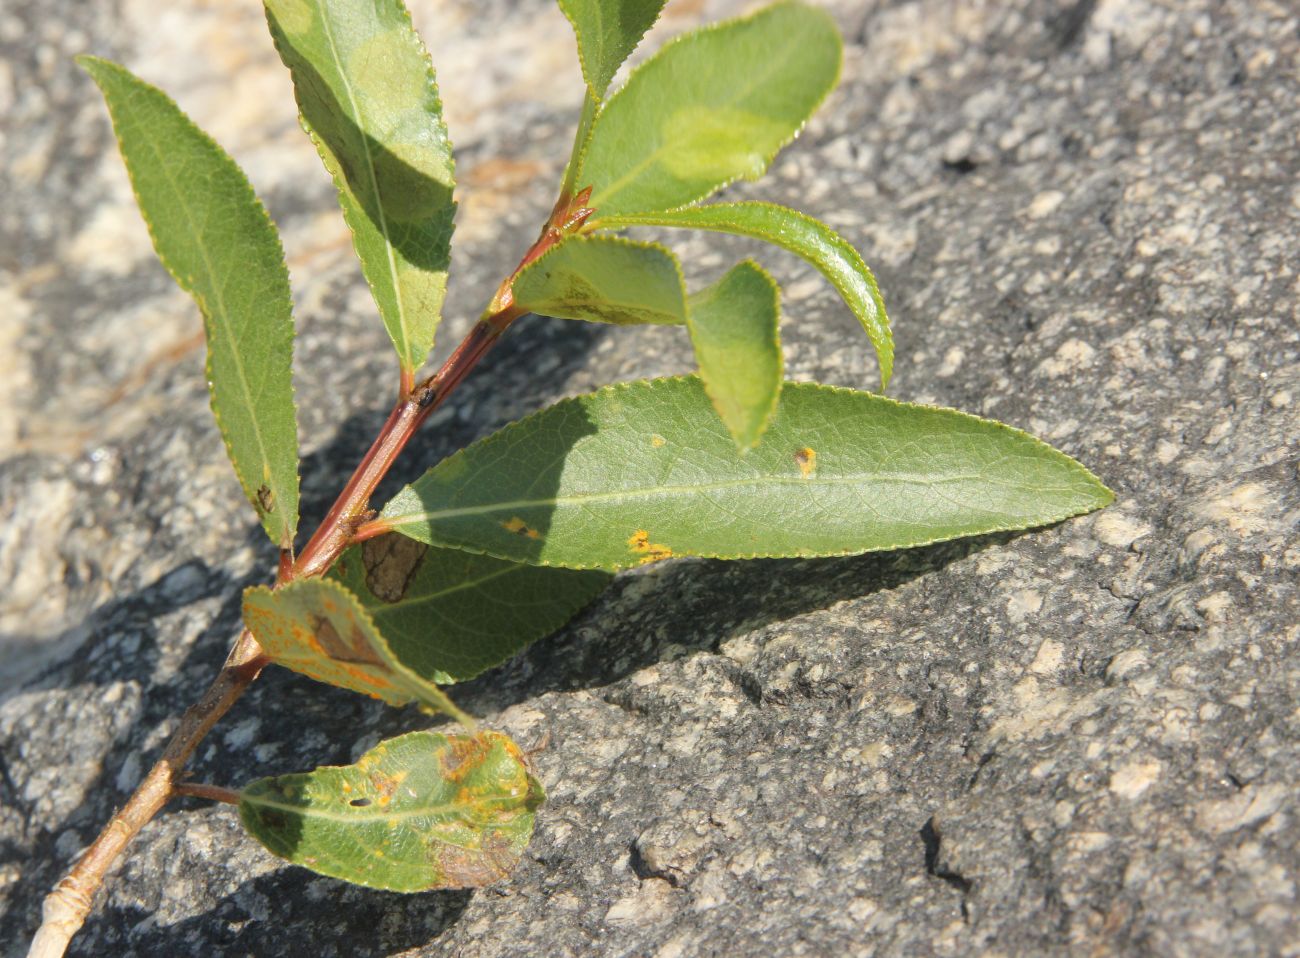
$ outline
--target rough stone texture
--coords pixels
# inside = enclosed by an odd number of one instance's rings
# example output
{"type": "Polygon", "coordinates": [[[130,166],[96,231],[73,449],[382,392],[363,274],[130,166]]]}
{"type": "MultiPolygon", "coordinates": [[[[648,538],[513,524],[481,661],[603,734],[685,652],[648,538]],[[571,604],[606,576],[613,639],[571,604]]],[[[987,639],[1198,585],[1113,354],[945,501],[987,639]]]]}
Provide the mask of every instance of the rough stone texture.
{"type": "MultiPolygon", "coordinates": [[[[1121,496],[1112,510],[1040,533],[829,562],[670,563],[627,574],[564,632],[457,693],[461,703],[530,746],[551,796],[524,867],[486,892],[403,897],[351,888],[281,864],[243,837],[231,810],[181,802],[147,828],[73,949],[79,955],[734,955],[738,954],[1299,955],[1300,673],[1297,249],[1300,238],[1300,24],[1289,0],[848,0],[832,5],[849,41],[843,89],[764,182],[732,193],[793,201],[839,226],[878,268],[901,347],[892,395],[984,412],[1030,429],[1091,464],[1121,496]]],[[[208,682],[236,625],[237,596],[272,560],[223,460],[204,396],[196,314],[153,260],[95,93],[68,58],[86,49],[117,58],[166,87],[244,163],[285,231],[297,294],[305,515],[319,515],[384,415],[392,364],[318,161],[296,129],[287,84],[252,3],[18,0],[0,13],[0,515],[0,696],[0,943],[21,954],[45,891],[133,785],[175,716],[208,682]]],[[[461,212],[444,355],[547,209],[580,88],[562,18],[543,0],[413,4],[439,68],[460,164],[461,212]]],[[[608,380],[686,369],[690,351],[680,334],[527,320],[422,439],[407,473],[534,407],[608,380]]],[[[427,721],[273,669],[199,751],[196,774],[220,783],[351,759],[377,740],[427,721]]],[[[869,386],[875,371],[866,342],[826,285],[788,256],[761,254],[786,283],[791,374],[869,386]]],[[[695,275],[714,273],[750,245],[682,236],[695,275]]],[[[741,5],[681,0],[657,36],[741,5]]]]}

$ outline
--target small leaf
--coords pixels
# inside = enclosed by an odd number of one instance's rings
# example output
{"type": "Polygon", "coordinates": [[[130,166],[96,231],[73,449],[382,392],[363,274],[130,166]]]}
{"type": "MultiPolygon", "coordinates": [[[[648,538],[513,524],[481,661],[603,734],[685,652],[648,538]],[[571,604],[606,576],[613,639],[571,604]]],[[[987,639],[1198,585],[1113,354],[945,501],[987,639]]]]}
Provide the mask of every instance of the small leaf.
{"type": "Polygon", "coordinates": [[[841,59],[841,42],[835,24],[825,12],[802,3],[783,2],[749,16],[691,32],[671,42],[633,72],[626,85],[611,97],[597,118],[575,182],[595,189],[590,205],[602,216],[670,209],[696,202],[738,178],[759,178],[780,148],[789,143],[837,82],[841,59]]]}
{"type": "Polygon", "coordinates": [[[686,322],[685,289],[680,267],[674,255],[658,244],[633,242],[614,237],[592,237],[574,236],[565,240],[520,272],[512,284],[516,303],[527,310],[548,316],[625,325],[642,324],[678,325],[686,322]]]}
{"type": "MultiPolygon", "coordinates": [[[[609,583],[609,575],[601,572],[540,568],[450,549],[431,548],[406,537],[393,534],[370,539],[345,553],[330,573],[360,599],[399,660],[420,677],[442,684],[467,680],[510,658],[529,644],[557,630],[609,583]]],[[[521,522],[507,525],[513,533],[526,538],[537,534],[521,522]]]]}
{"type": "Polygon", "coordinates": [[[881,371],[882,389],[887,386],[892,372],[893,342],[885,307],[874,277],[855,249],[825,224],[798,211],[763,202],[738,202],[647,214],[632,214],[601,218],[590,225],[600,228],[615,228],[640,225],[659,226],[717,231],[764,240],[802,257],[819,270],[833,285],[861,323],[875,347],[881,371]]]}
{"type": "Polygon", "coordinates": [[[776,415],[758,447],[741,456],[695,377],[621,384],[560,403],[505,428],[441,462],[390,502],[383,513],[392,529],[422,541],[542,565],[615,570],[675,555],[733,558],[843,555],[915,546],[964,536],[1041,526],[1103,507],[1114,497],[1094,476],[1072,459],[1017,429],[954,411],[900,403],[871,394],[811,384],[784,383],[776,415]],[[513,516],[539,532],[537,540],[509,534],[501,524],[513,516]]]}
{"type": "Polygon", "coordinates": [[[433,343],[445,295],[453,220],[454,165],[431,62],[400,0],[266,0],[267,18],[281,58],[291,73],[302,119],[338,189],[344,216],[353,234],[354,245],[403,369],[411,372],[424,362],[433,343]]]}
{"type": "Polygon", "coordinates": [[[401,892],[483,887],[508,876],[517,864],[532,834],[535,811],[545,799],[542,785],[529,771],[517,745],[503,734],[484,730],[475,735],[446,735],[432,731],[416,731],[385,741],[366,753],[356,764],[261,779],[248,785],[240,794],[239,813],[246,830],[273,854],[318,873],[369,887],[401,892]]]}
{"type": "Polygon", "coordinates": [[[103,91],[135,194],[159,257],[179,285],[195,299],[203,315],[207,345],[207,374],[212,408],[238,479],[272,541],[280,548],[291,548],[298,519],[297,431],[290,369],[294,334],[288,275],[278,233],[239,166],[162,92],[138,79],[119,65],[84,55],[77,60],[103,91]]]}
{"type": "Polygon", "coordinates": [[[667,0],[559,0],[559,6],[573,27],[578,43],[578,51],[584,77],[593,96],[598,100],[603,97],[614,75],[658,17],[667,0]]]}
{"type": "Polygon", "coordinates": [[[782,383],[783,362],[779,339],[779,291],[777,285],[757,264],[746,260],[735,267],[714,285],[690,297],[688,325],[705,390],[741,451],[756,446],[777,405],[782,383]]]}
{"type": "Polygon", "coordinates": [[[268,656],[278,664],[323,682],[369,695],[397,706],[417,700],[424,708],[441,711],[465,723],[473,724],[434,683],[419,676],[398,658],[357,598],[337,581],[326,579],[301,579],[274,590],[260,586],[245,589],[243,603],[243,622],[268,656]]]}

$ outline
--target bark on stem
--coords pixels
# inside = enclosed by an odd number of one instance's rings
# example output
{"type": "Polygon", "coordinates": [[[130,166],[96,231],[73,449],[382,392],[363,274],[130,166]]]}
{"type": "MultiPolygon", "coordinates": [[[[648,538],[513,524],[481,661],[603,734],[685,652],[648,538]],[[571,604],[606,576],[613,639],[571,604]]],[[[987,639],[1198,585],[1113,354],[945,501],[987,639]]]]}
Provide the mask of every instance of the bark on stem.
{"type": "Polygon", "coordinates": [[[243,630],[220,673],[199,702],[187,710],[162,755],[125,805],[118,811],[67,876],[56,887],[43,903],[43,922],[32,943],[28,958],[60,958],[87,916],[104,877],[128,843],[172,796],[175,778],[205,735],[255,678],[268,661],[248,630],[243,630]]]}

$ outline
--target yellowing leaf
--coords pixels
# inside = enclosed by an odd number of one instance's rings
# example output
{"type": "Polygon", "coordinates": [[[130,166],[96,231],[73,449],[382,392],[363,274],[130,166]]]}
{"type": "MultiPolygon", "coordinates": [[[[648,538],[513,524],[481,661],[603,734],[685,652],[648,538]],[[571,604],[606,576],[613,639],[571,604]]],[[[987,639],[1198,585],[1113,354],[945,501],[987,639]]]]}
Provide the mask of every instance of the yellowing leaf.
{"type": "Polygon", "coordinates": [[[473,724],[434,683],[413,672],[397,657],[356,597],[337,581],[326,579],[301,579],[274,590],[259,586],[244,591],[243,622],[272,661],[322,682],[357,691],[398,706],[415,700],[427,709],[441,711],[467,724],[473,724]]]}
{"type": "Polygon", "coordinates": [[[530,772],[518,747],[506,735],[486,730],[473,735],[450,735],[421,730],[389,740],[368,751],[356,764],[257,780],[241,791],[239,809],[244,828],[274,854],[316,872],[370,887],[402,892],[481,887],[506,877],[515,867],[531,836],[535,810],[545,801],[542,786],[530,772]]]}

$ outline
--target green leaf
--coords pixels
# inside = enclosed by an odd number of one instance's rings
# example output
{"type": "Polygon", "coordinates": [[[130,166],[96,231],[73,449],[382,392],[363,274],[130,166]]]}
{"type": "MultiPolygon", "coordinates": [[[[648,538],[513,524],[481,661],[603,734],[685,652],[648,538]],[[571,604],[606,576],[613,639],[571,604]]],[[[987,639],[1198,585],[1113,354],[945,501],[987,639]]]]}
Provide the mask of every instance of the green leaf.
{"type": "Polygon", "coordinates": [[[421,677],[399,659],[358,599],[337,581],[326,579],[301,579],[274,590],[261,586],[246,588],[243,599],[243,621],[266,654],[276,663],[317,680],[378,698],[395,706],[417,701],[426,709],[443,712],[467,724],[473,724],[433,682],[421,677]]]}
{"type": "Polygon", "coordinates": [[[1112,494],[1080,464],[1017,429],[954,411],[904,404],[866,393],[811,384],[785,383],[777,411],[761,445],[742,456],[712,409],[697,378],[680,378],[622,384],[558,403],[450,456],[396,496],[382,513],[392,528],[419,540],[536,564],[614,570],[678,554],[727,558],[843,555],[921,545],[962,536],[1035,527],[1097,509],[1112,501],[1112,494]],[[536,540],[510,535],[501,524],[514,516],[540,533],[536,540]]]}
{"type": "Polygon", "coordinates": [[[705,391],[741,451],[755,447],[776,408],[782,384],[783,362],[779,339],[779,290],[775,282],[756,264],[747,260],[734,267],[720,281],[690,298],[688,325],[705,391]]]}
{"type": "Polygon", "coordinates": [[[626,85],[612,96],[597,117],[575,183],[595,188],[590,205],[602,216],[670,209],[696,202],[738,178],[757,179],[780,148],[789,142],[838,81],[842,47],[836,26],[827,13],[801,3],[785,2],[763,9],[756,14],[686,34],[667,45],[633,72],[626,85]]]}
{"type": "MultiPolygon", "coordinates": [[[[467,680],[510,658],[529,644],[557,630],[608,584],[610,577],[602,572],[542,568],[449,549],[433,548],[396,534],[373,538],[345,552],[330,573],[359,598],[398,659],[419,676],[443,684],[467,680]]],[[[521,523],[509,524],[513,533],[526,537],[537,534],[521,523]]]]}
{"type": "Polygon", "coordinates": [[[413,371],[425,361],[432,344],[445,295],[453,221],[454,163],[430,60],[400,0],[266,0],[267,17],[281,58],[291,72],[302,119],[338,189],[344,216],[353,234],[354,246],[404,371],[413,371]]]}
{"type": "Polygon", "coordinates": [[[642,225],[708,230],[734,234],[766,241],[802,257],[819,270],[833,285],[861,323],[875,347],[881,371],[882,389],[887,386],[892,372],[893,342],[885,307],[874,277],[855,249],[824,223],[795,210],[763,202],[739,202],[648,214],[630,214],[601,218],[590,225],[599,228],[615,228],[642,225]]]}
{"type": "Polygon", "coordinates": [[[402,892],[482,887],[506,877],[517,864],[531,837],[535,811],[546,798],[540,782],[530,773],[518,746],[505,735],[487,730],[472,736],[416,731],[380,743],[353,765],[317,768],[314,772],[263,778],[248,785],[240,794],[239,813],[246,830],[273,854],[318,873],[373,888],[402,892]]]}
{"type": "Polygon", "coordinates": [[[658,244],[634,242],[610,236],[574,236],[565,240],[520,272],[513,284],[515,302],[527,310],[548,316],[625,325],[642,324],[678,325],[686,322],[686,294],[680,266],[673,254],[658,244]]]}
{"type": "Polygon", "coordinates": [[[207,374],[212,408],[238,479],[272,541],[280,548],[291,548],[298,519],[297,435],[291,369],[294,332],[288,276],[278,233],[242,171],[228,155],[200,129],[166,95],[110,61],[84,55],[77,60],[103,91],[135,194],[158,255],[178,284],[194,298],[203,314],[207,344],[207,374]]]}
{"type": "Polygon", "coordinates": [[[559,0],[559,6],[573,27],[578,43],[578,51],[584,77],[593,96],[598,100],[603,97],[614,75],[658,17],[667,0],[559,0]]]}

